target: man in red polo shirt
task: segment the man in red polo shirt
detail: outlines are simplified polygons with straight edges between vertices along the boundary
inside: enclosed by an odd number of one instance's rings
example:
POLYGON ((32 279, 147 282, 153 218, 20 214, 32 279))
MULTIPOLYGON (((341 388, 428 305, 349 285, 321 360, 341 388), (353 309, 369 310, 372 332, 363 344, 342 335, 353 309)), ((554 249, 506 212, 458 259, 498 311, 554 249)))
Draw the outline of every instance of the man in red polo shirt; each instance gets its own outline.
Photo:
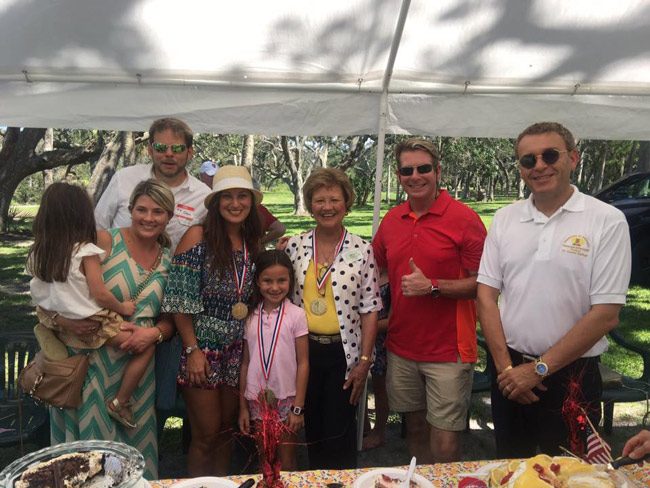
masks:
POLYGON ((476 279, 486 233, 485 227, 477 214, 467 206, 451 198, 447 191, 439 188, 441 169, 437 149, 430 141, 412 138, 399 144, 395 151, 400 183, 409 197, 408 201, 390 210, 383 219, 373 242, 375 257, 380 268, 387 268, 391 292, 391 313, 386 344, 388 351, 387 387, 391 410, 406 413, 407 441, 410 451, 421 463, 448 462, 460 460, 459 432, 464 430, 471 392, 473 364, 477 359, 475 295, 477 286, 476 279))

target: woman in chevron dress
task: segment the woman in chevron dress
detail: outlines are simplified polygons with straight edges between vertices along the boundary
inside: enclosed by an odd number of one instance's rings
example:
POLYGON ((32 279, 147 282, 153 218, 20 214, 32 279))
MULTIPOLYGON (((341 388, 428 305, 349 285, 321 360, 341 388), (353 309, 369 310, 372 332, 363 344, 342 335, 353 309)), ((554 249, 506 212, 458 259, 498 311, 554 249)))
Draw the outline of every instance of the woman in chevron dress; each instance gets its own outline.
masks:
MULTIPOLYGON (((145 457, 145 478, 158 479, 158 454, 155 407, 155 378, 153 360, 149 364, 132 397, 132 410, 138 424, 137 429, 126 429, 108 415, 106 401, 114 398, 122 380, 123 370, 129 360, 129 352, 139 353, 147 347, 171 337, 175 331, 173 323, 167 316, 158 317, 170 265, 169 240, 164 230, 174 211, 174 198, 168 187, 154 180, 146 180, 136 187, 130 200, 132 223, 130 227, 98 232, 98 246, 105 250, 107 256, 102 263, 103 277, 107 287, 120 300, 136 299, 136 311, 131 318, 136 325, 127 324, 122 327, 132 331, 132 335, 123 346, 123 351, 106 345, 89 352, 90 365, 82 393, 82 405, 76 409, 50 409, 52 444, 71 441, 96 439, 122 442, 136 447, 145 457)), ((72 321, 57 316, 54 324, 80 336, 92 332, 93 322, 88 320, 72 321)))

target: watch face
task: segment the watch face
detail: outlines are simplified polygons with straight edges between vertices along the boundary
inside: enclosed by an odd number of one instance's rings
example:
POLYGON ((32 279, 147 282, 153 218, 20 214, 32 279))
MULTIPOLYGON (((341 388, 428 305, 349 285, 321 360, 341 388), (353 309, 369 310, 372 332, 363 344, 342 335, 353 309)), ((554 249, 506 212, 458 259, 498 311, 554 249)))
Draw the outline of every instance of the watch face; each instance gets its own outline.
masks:
POLYGON ((548 371, 548 367, 545 363, 541 362, 537 362, 535 366, 535 369, 538 375, 543 376, 547 375, 548 371))
POLYGON ((300 415, 302 412, 302 408, 297 406, 293 406, 292 409, 292 413, 296 415, 300 415))

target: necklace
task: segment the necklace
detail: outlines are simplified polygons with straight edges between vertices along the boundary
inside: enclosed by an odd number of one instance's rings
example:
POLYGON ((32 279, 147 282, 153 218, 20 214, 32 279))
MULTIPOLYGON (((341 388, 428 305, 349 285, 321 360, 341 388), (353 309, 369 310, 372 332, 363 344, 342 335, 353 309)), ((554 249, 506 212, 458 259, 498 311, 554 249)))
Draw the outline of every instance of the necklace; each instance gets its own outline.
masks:
POLYGON ((271 336, 271 343, 267 353, 265 345, 263 329, 263 301, 259 306, 258 312, 259 312, 257 332, 258 333, 259 355, 263 370, 265 380, 268 381, 279 337, 284 315, 284 299, 279 308, 271 336))
POLYGON ((245 240, 243 243, 243 260, 241 274, 233 255, 232 259, 235 282, 237 292, 238 300, 231 308, 231 314, 234 319, 239 320, 243 320, 248 314, 248 306, 242 301, 243 289, 248 271, 248 252, 245 240))
POLYGON ((333 262, 341 250, 347 234, 347 232, 344 228, 335 249, 331 265, 326 262, 319 268, 318 248, 315 229, 312 233, 312 253, 313 265, 315 272, 318 296, 310 302, 310 309, 313 314, 319 316, 324 315, 327 311, 327 302, 325 299, 325 287, 327 280, 331 273, 333 262))

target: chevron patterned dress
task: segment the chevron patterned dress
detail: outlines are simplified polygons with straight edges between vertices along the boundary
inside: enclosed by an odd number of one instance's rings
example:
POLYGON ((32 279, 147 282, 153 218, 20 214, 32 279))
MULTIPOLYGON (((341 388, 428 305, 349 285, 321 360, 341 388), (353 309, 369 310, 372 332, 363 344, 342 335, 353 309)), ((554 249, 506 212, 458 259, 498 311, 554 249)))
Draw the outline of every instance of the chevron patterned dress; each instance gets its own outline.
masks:
MULTIPOLYGON (((82 406, 77 409, 50 409, 51 419, 51 440, 53 445, 64 442, 95 439, 117 441, 132 445, 142 453, 146 462, 145 479, 158 479, 158 454, 155 407, 155 378, 153 360, 149 365, 133 396, 133 411, 138 427, 134 429, 126 429, 114 421, 106 412, 105 400, 114 398, 120 385, 124 368, 130 358, 128 354, 107 345, 91 351, 89 370, 82 394, 82 406)), ((112 247, 111 254, 102 264, 104 280, 109 290, 121 301, 135 293, 139 285, 149 273, 131 258, 119 229, 111 229, 112 247)), ((151 327, 158 315, 170 265, 170 251, 165 250, 159 266, 138 298, 134 320, 140 327, 151 327)))

